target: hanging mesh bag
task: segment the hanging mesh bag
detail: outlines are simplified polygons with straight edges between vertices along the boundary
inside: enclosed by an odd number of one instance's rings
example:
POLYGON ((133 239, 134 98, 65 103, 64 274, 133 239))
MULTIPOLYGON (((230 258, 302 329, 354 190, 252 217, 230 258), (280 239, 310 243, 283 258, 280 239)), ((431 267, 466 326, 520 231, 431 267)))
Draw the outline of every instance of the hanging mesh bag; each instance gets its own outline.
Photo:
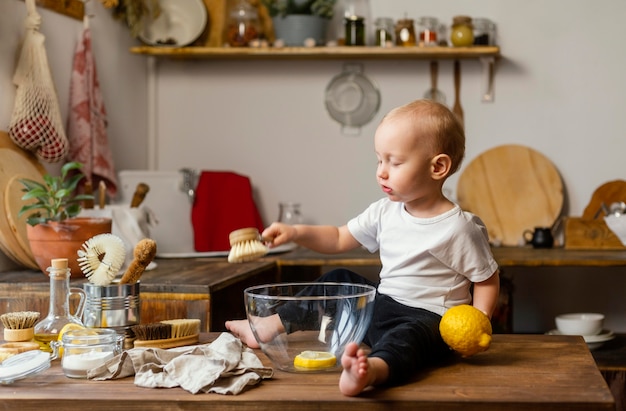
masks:
POLYGON ((25 149, 34 152, 43 160, 51 163, 58 162, 65 158, 69 149, 69 144, 64 130, 56 91, 51 74, 44 45, 45 37, 39 31, 41 18, 36 9, 35 0, 25 0, 28 14, 25 23, 26 32, 13 81, 17 87, 14 107, 9 128, 9 135, 16 144, 25 149))

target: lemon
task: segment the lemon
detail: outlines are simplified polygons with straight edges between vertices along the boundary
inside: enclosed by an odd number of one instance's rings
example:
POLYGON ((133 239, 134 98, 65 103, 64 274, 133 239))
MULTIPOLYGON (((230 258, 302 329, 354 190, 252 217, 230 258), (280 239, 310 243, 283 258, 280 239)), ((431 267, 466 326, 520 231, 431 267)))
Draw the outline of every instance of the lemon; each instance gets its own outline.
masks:
MULTIPOLYGON (((77 330, 84 329, 85 327, 79 324, 75 323, 67 323, 67 324, 63 326, 58 336, 57 341, 61 342, 64 334, 68 331, 71 330, 77 330)), ((63 357, 63 348, 61 345, 59 348, 59 357, 63 357)))
POLYGON ((484 313, 470 305, 465 304, 449 308, 442 318, 439 328, 442 337, 445 343, 455 351, 459 353, 464 357, 468 357, 484 351, 488 349, 491 343, 492 327, 489 319, 484 313))
POLYGON ((307 351, 302 352, 294 358, 294 365, 296 368, 309 369, 309 370, 327 368, 332 367, 336 365, 336 359, 335 355, 329 352, 321 351, 307 351))

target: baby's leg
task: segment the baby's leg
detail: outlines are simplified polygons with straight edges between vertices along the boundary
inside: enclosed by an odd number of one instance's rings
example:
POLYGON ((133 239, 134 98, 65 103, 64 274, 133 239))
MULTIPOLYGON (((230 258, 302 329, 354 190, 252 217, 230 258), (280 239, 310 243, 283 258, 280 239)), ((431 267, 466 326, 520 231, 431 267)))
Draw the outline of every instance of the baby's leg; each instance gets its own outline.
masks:
POLYGON ((376 357, 368 358, 364 351, 358 348, 357 343, 349 343, 344 350, 341 361, 343 368, 339 384, 340 391, 347 396, 355 396, 364 391, 367 387, 380 384, 386 381, 388 377, 389 369, 386 363, 381 359, 376 357))
POLYGON ((254 336, 251 328, 249 324, 248 320, 235 320, 231 321, 225 321, 225 327, 236 337, 237 337, 250 348, 259 348, 259 345, 254 336))

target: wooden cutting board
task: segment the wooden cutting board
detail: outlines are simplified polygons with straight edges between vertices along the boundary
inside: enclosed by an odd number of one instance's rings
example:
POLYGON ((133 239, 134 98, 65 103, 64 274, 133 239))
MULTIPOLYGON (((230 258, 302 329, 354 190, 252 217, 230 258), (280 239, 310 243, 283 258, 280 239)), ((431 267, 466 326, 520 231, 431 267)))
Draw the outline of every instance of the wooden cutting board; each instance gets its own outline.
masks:
POLYGON ((0 131, 0 250, 17 263, 32 268, 37 269, 30 249, 24 248, 24 238, 17 239, 25 232, 25 220, 15 219, 21 207, 19 202, 14 198, 7 198, 7 195, 14 196, 21 196, 15 185, 15 175, 35 180, 42 180, 45 169, 35 156, 14 144, 6 132, 0 131), (10 215, 14 220, 9 221, 10 215), (10 206, 10 210, 5 207, 10 206))
POLYGON ((551 227, 559 217, 563 206, 563 189, 561 177, 551 161, 540 153, 528 147, 517 145, 502 145, 484 152, 471 161, 460 176, 457 188, 457 201, 462 208, 479 216, 485 222, 492 243, 507 246, 516 246, 524 244, 523 234, 525 230, 532 230, 536 227, 551 227))

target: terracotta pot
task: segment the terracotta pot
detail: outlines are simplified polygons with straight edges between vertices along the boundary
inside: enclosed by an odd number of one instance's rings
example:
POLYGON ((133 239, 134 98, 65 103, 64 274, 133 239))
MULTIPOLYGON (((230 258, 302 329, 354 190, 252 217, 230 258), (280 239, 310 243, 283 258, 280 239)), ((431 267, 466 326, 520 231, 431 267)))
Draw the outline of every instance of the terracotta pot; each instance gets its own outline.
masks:
POLYGON ((113 219, 96 217, 88 218, 79 217, 66 220, 62 222, 51 222, 34 226, 27 225, 27 235, 32 253, 38 266, 44 274, 48 275, 47 269, 51 264, 51 260, 57 258, 67 258, 71 272, 71 278, 80 278, 85 277, 77 262, 78 255, 77 251, 82 248, 83 243, 98 234, 111 233, 113 219))

